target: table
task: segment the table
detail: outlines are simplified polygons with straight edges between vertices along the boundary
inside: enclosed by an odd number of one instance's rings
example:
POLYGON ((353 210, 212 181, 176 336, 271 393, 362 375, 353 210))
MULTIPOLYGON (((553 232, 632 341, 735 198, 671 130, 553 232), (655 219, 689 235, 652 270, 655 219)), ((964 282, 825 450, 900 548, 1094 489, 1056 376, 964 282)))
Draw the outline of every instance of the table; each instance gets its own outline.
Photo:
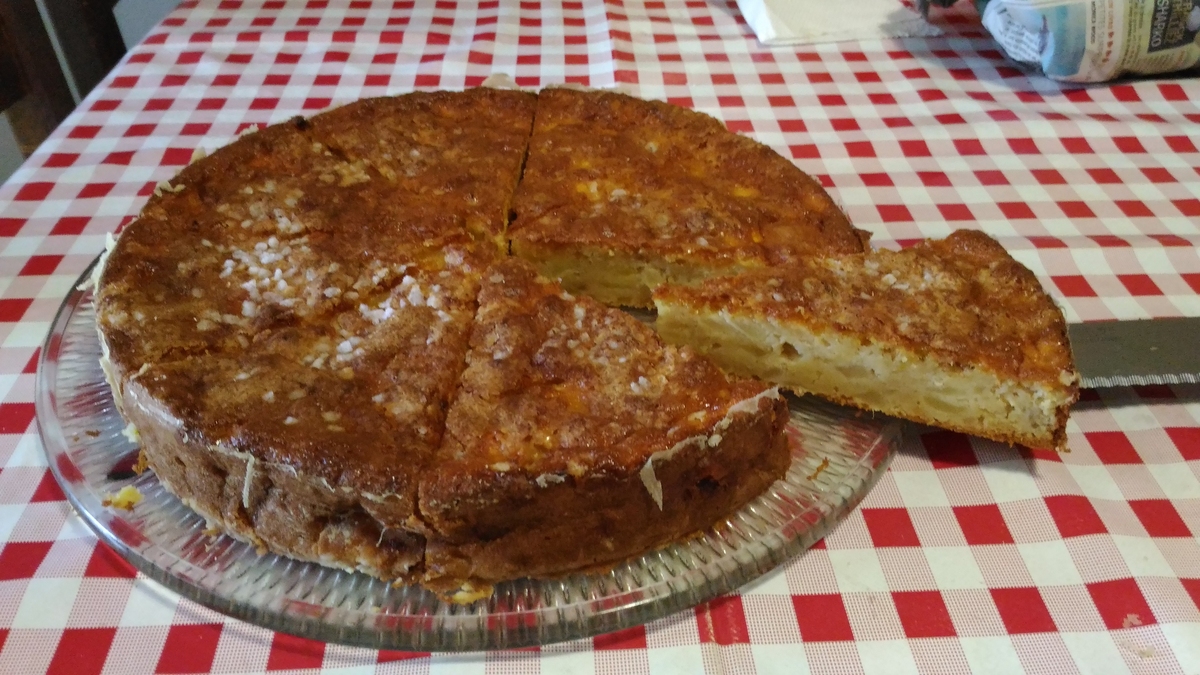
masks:
POLYGON ((312 642, 227 618, 158 588, 95 539, 63 499, 41 455, 32 402, 38 349, 59 303, 110 232, 132 219, 155 185, 187 164, 196 146, 214 149, 251 124, 271 123, 365 96, 477 85, 492 72, 509 73, 524 87, 569 82, 622 89, 701 110, 777 149, 820 180, 878 245, 895 246, 969 227, 988 231, 1036 273, 1072 322, 1200 314, 1200 80, 1193 75, 1086 88, 1062 86, 1006 63, 968 6, 937 16, 944 38, 861 42, 769 50, 758 45, 733 4, 724 0, 482 3, 260 2, 186 2, 131 52, 0 191, 0 673, 308 671, 414 673, 634 672, 885 673, 907 672, 1200 673, 1200 386, 1158 386, 1086 391, 1069 422, 1069 455, 1019 449, 932 429, 912 428, 888 472, 859 508, 817 547, 734 595, 623 633, 534 649, 460 656, 383 652, 312 642))

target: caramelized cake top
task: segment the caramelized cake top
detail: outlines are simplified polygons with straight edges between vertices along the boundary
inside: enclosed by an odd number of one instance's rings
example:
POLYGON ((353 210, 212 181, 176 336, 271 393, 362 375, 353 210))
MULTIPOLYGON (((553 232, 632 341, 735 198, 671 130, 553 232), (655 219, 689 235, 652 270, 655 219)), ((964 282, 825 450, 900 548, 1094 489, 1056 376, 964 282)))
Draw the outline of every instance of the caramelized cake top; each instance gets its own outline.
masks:
POLYGON ((863 233, 854 229, 821 186, 783 157, 751 139, 728 132, 722 124, 709 116, 665 103, 643 100, 616 93, 553 88, 540 92, 526 168, 514 202, 515 220, 510 227, 511 238, 545 249, 588 249, 660 256, 672 262, 687 262, 710 266, 784 264, 810 253, 845 253, 862 251, 863 233))
POLYGON ((475 308, 476 276, 460 267, 431 272, 409 267, 399 284, 375 299, 333 314, 327 323, 280 322, 254 335, 246 347, 155 363, 132 374, 125 390, 128 397, 150 396, 142 405, 156 407, 194 440, 253 456, 257 460, 287 465, 334 488, 351 488, 376 498, 390 497, 410 506, 415 497, 416 479, 441 442, 445 412, 461 373, 475 308))
POLYGON ((386 188, 369 192, 357 200, 346 200, 342 207, 387 229, 387 234, 437 245, 445 233, 465 230, 474 240, 494 242, 500 254, 508 252, 504 236, 512 195, 518 182, 532 125, 537 96, 531 93, 478 88, 459 92, 435 92, 369 99, 338 108, 313 118, 310 135, 346 163, 347 170, 334 176, 341 183, 379 177, 386 188))
POLYGON ((960 230, 941 240, 926 241, 901 251, 879 250, 864 254, 798 260, 787 268, 751 271, 741 276, 713 279, 695 287, 663 286, 654 295, 658 302, 802 325, 816 332, 833 330, 871 342, 893 345, 919 355, 928 355, 961 368, 981 363, 1002 376, 1062 385, 1074 380, 1074 369, 1063 314, 1030 271, 1010 256, 1000 244, 981 232, 960 230))
POLYGON ((737 403, 772 390, 760 382, 728 377, 693 350, 664 345, 652 329, 628 314, 567 293, 558 284, 539 277, 527 264, 513 258, 495 264, 483 276, 478 310, 460 390, 447 417, 446 435, 435 472, 447 482, 513 473, 542 483, 609 475, 623 478, 638 472, 652 454, 713 430, 737 403))
POLYGON ((489 254, 504 230, 512 188, 518 179, 536 98, 530 94, 481 89, 455 94, 443 92, 358 101, 307 120, 298 118, 243 137, 183 171, 155 193, 137 220, 127 227, 105 267, 98 292, 98 311, 118 367, 136 370, 141 364, 228 347, 238 334, 251 335, 278 321, 327 320, 330 313, 358 303, 365 291, 384 292, 399 280, 397 269, 449 246, 489 254), (378 119, 377 133, 364 133, 366 119, 378 119), (192 317, 207 317, 198 331, 192 317))
POLYGON ((167 413, 190 425, 191 434, 372 494, 402 491, 408 482, 395 453, 427 457, 440 442, 444 413, 461 369, 478 286, 477 270, 498 254, 512 187, 517 181, 536 99, 530 94, 481 89, 457 94, 444 92, 359 101, 307 120, 298 119, 243 136, 159 187, 137 220, 126 228, 103 268, 97 291, 97 320, 119 380, 134 378, 158 399, 179 404, 167 413))

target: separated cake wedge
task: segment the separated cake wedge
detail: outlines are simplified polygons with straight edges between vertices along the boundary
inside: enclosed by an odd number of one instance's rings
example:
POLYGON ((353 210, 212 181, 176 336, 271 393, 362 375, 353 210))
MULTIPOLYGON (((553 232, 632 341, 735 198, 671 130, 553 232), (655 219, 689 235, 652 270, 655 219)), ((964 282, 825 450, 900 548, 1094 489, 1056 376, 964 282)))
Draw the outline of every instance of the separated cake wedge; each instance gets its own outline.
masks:
POLYGON ((711 116, 661 102, 644 100, 613 92, 550 88, 540 92, 524 173, 513 201, 515 219, 508 228, 513 254, 531 261, 548 277, 561 278, 568 291, 584 293, 610 305, 651 307, 651 290, 664 280, 685 283, 743 268, 782 264, 807 255, 861 252, 866 234, 855 229, 819 183, 769 147, 729 131, 711 116))
POLYGON ((753 271, 734 277, 712 279, 696 287, 663 286, 655 293, 659 332, 668 342, 692 346, 735 373, 756 376, 799 392, 808 392, 844 404, 1009 443, 1063 449, 1069 408, 1078 396, 1078 383, 1062 313, 1031 273, 988 236, 974 231, 959 231, 942 240, 924 242, 903 251, 878 250, 865 254, 795 260, 790 266, 753 271))

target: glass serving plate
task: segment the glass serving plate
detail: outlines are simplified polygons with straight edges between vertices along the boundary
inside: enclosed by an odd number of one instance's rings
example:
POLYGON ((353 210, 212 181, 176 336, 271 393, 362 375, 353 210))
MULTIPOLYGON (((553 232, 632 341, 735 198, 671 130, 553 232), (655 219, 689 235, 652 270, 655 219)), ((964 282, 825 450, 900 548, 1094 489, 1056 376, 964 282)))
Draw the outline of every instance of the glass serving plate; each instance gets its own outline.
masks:
POLYGON ((49 465, 68 499, 98 536, 149 577, 184 596, 222 612, 271 629, 322 640, 376 648, 429 651, 459 651, 530 646, 590 636, 642 624, 704 602, 759 577, 818 541, 860 501, 885 469, 899 439, 900 423, 805 398, 791 400, 791 422, 787 431, 794 459, 786 478, 732 516, 701 535, 632 560, 608 572, 581 574, 554 580, 523 579, 498 585, 493 596, 466 606, 447 603, 418 586, 395 586, 363 574, 340 571, 271 554, 259 555, 254 547, 229 537, 207 534, 205 521, 165 490, 151 473, 133 474, 138 447, 122 434, 125 424, 115 409, 98 360, 100 353, 91 291, 75 290, 63 302, 41 354, 37 382, 37 417, 49 465), (104 500, 132 484, 144 498, 129 511, 103 505, 104 500))

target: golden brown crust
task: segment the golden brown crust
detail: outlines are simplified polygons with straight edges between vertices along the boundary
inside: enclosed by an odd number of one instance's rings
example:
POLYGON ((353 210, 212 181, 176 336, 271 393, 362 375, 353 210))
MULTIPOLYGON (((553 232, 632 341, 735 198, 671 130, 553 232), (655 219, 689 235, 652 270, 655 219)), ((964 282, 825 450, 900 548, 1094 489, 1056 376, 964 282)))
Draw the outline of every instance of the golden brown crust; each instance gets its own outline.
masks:
POLYGON ((117 368, 133 372, 143 364, 228 349, 274 323, 311 320, 319 322, 374 293, 385 293, 400 277, 400 266, 439 257, 446 245, 490 257, 507 221, 509 197, 520 171, 536 98, 526 93, 479 89, 457 94, 443 92, 358 101, 307 120, 299 118, 245 136, 185 169, 152 197, 136 221, 130 224, 107 262, 97 295, 98 312, 117 368), (270 283, 248 294, 243 284, 263 269, 270 271, 270 283), (194 330, 201 318, 208 330, 194 330))
POLYGON ((263 330, 244 348, 150 365, 124 377, 121 387, 125 413, 141 434, 146 461, 168 488, 201 514, 242 539, 290 556, 363 571, 387 578, 408 578, 423 564, 424 542, 414 524, 419 477, 441 442, 444 415, 462 367, 478 283, 459 269, 430 274, 415 269, 377 304, 335 314, 327 326, 294 323, 263 330), (432 293, 437 281, 455 292, 432 293), (421 305, 413 304, 422 288, 421 305))
POLYGON ((98 319, 118 380, 126 381, 145 366, 158 368, 155 390, 195 436, 262 454, 259 459, 290 465, 306 474, 376 494, 408 490, 409 480, 387 470, 399 449, 425 457, 438 446, 445 407, 457 380, 474 305, 474 266, 494 255, 493 242, 506 221, 507 192, 496 183, 517 178, 532 117, 533 95, 476 89, 462 94, 436 93, 360 101, 307 120, 298 119, 248 135, 187 168, 157 194, 124 233, 105 266, 97 294, 98 319), (430 368, 409 368, 407 358, 418 358, 430 368))
POLYGON ((570 296, 558 284, 538 277, 532 268, 516 258, 495 263, 484 275, 467 363, 454 406, 447 420, 447 432, 442 454, 459 462, 453 472, 506 462, 529 472, 554 473, 637 470, 645 461, 645 448, 664 448, 711 427, 724 416, 723 406, 761 394, 768 387, 760 382, 729 379, 705 359, 686 348, 665 347, 652 329, 628 314, 602 306, 589 298, 570 296))
POLYGON ((405 290, 436 285, 428 283, 400 284, 387 299, 395 308, 392 315, 375 326, 359 309, 340 313, 326 326, 288 325, 262 331, 246 348, 151 365, 127 376, 125 383, 136 382, 152 399, 164 402, 171 417, 181 423, 181 431, 205 444, 219 444, 236 451, 253 454, 262 461, 286 465, 314 479, 376 495, 395 495, 410 505, 415 494, 414 475, 440 445, 445 408, 456 387, 474 311, 473 282, 469 277, 442 282, 460 287, 463 297, 442 296, 443 308, 415 307, 404 300, 405 290), (410 367, 414 360, 425 367, 410 367))
POLYGON ((310 135, 352 166, 360 163, 369 175, 381 177, 388 185, 385 191, 369 193, 372 200, 346 200, 341 207, 362 214, 362 222, 373 222, 356 251, 379 249, 373 237, 380 235, 418 239, 433 248, 450 232, 464 231, 474 239, 495 244, 497 253, 508 250, 504 234, 512 195, 518 181, 533 118, 536 94, 477 87, 463 92, 433 92, 362 100, 312 118, 310 135))
POLYGON ((510 228, 513 252, 537 262, 583 250, 665 266, 672 263, 717 269, 739 266, 781 265, 811 254, 861 252, 864 234, 854 229, 819 184, 766 146, 728 131, 712 117, 660 102, 647 101, 612 92, 547 89, 540 94, 527 165, 513 205, 516 217, 510 228))
POLYGON ((485 275, 461 389, 448 415, 445 439, 429 478, 421 482, 421 515, 436 535, 429 551, 428 583, 458 584, 464 577, 492 581, 523 575, 551 574, 616 562, 710 525, 782 476, 790 460, 781 432, 787 420, 786 404, 761 383, 729 378, 691 350, 664 346, 651 329, 627 314, 565 293, 560 285, 539 278, 527 264, 511 258, 492 266, 485 275), (672 447, 679 450, 652 467, 661 485, 660 508, 641 475, 651 457, 672 447))

